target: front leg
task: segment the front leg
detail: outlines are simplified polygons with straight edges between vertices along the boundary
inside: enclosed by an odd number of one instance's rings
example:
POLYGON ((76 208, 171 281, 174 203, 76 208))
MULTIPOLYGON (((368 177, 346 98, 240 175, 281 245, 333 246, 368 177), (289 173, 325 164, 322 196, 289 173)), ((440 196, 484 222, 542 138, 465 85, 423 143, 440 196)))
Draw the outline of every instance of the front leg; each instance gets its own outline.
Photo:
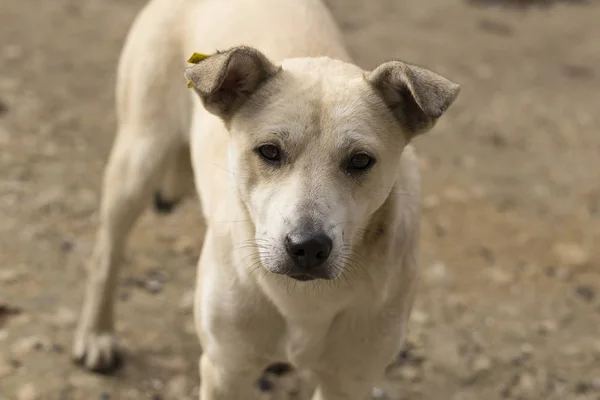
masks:
POLYGON ((204 353, 200 359, 200 375, 201 379, 200 400, 256 400, 260 399, 260 393, 256 385, 258 380, 262 374, 265 366, 256 360, 241 358, 236 358, 234 365, 230 360, 226 361, 204 353))
POLYGON ((154 120, 146 124, 138 123, 120 127, 104 175, 98 232, 92 256, 83 305, 75 337, 73 350, 76 361, 91 371, 107 373, 113 371, 118 365, 118 360, 114 330, 115 297, 122 255, 130 232, 150 199, 152 191, 156 185, 162 169, 171 152, 173 139, 167 132, 156 128, 162 125, 154 120))
POLYGON ((371 377, 367 375, 355 375, 341 371, 333 371, 329 373, 320 373, 317 378, 318 386, 311 400, 367 400, 371 399, 371 394, 374 386, 377 381, 377 377, 371 377))
MULTIPOLYGON (((359 336, 343 338, 349 341, 340 340, 329 344, 322 362, 319 366, 313 369, 313 375, 318 385, 311 400, 366 400, 371 399, 373 389, 381 380, 384 375, 386 367, 392 358, 390 354, 395 354, 394 350, 398 341, 382 337, 378 340, 373 340, 373 336, 365 341, 366 336, 359 336)), ((400 332, 397 336, 401 336, 400 332)))
POLYGON ((386 367, 391 363, 402 346, 408 314, 405 309, 382 311, 378 319, 368 318, 364 320, 349 318, 345 321, 341 318, 332 331, 332 337, 341 339, 329 341, 321 362, 313 372, 318 384, 312 400, 371 400, 374 387, 381 382, 384 377, 386 367))
POLYGON ((274 361, 280 359, 277 347, 285 324, 270 302, 263 295, 252 281, 238 279, 230 259, 221 255, 233 252, 223 250, 223 242, 216 241, 214 231, 209 228, 206 234, 198 268, 196 294, 194 312, 196 327, 203 353, 200 359, 200 400, 257 400, 261 398, 257 384, 267 366, 274 361))

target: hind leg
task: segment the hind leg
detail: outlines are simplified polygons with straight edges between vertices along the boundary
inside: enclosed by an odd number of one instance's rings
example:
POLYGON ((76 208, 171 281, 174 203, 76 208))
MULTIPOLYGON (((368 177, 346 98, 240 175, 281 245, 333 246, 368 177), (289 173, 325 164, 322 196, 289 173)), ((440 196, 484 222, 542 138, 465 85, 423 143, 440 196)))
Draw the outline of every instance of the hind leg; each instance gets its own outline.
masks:
POLYGON ((99 226, 92 256, 90 260, 85 297, 74 344, 74 357, 87 369, 98 372, 110 372, 118 363, 114 333, 114 301, 120 264, 128 234, 149 201, 159 178, 164 165, 171 155, 173 136, 165 135, 163 131, 158 132, 156 126, 130 126, 121 128, 114 145, 104 175, 99 226))
POLYGON ((189 93, 182 75, 185 58, 179 53, 178 40, 179 30, 173 28, 180 20, 181 6, 180 2, 149 1, 133 23, 124 45, 118 66, 115 104, 119 126, 118 133, 104 174, 99 225, 93 253, 89 263, 89 271, 83 306, 74 342, 74 356, 85 368, 95 371, 108 372, 117 365, 114 331, 114 301, 121 259, 129 232, 152 197, 167 167, 178 159, 179 150, 187 139, 183 134, 189 130, 188 121, 190 108, 189 93))
POLYGON ((162 178, 162 183, 159 190, 154 193, 154 207, 157 212, 165 214, 172 212, 182 198, 190 192, 194 185, 192 168, 190 154, 190 150, 188 145, 183 145, 173 152, 173 156, 169 162, 166 171, 162 178))

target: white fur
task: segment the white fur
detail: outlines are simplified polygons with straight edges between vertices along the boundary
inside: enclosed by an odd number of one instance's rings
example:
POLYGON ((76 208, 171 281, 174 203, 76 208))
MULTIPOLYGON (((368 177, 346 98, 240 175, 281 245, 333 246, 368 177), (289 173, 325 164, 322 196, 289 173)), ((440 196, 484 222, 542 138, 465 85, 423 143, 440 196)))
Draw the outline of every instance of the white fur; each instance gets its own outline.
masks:
POLYGON ((118 134, 105 172, 100 226, 74 352, 89 370, 111 367, 115 353, 113 301, 120 259, 128 233, 157 186, 170 201, 180 199, 191 186, 191 169, 208 228, 198 266, 195 319, 203 351, 200 364, 202 400, 255 399, 252 386, 269 362, 286 361, 312 374, 316 387, 314 400, 365 400, 386 367, 400 352, 416 288, 419 221, 419 177, 410 134, 402 131, 384 101, 367 81, 364 71, 352 64, 336 26, 326 8, 317 0, 151 0, 136 19, 125 45, 119 66, 117 92, 118 134), (184 60, 195 51, 210 53, 242 44, 254 47, 283 68, 264 104, 244 106, 224 123, 223 116, 207 111, 183 78, 184 60), (304 217, 318 221, 333 238, 334 246, 329 260, 332 280, 297 281, 274 272, 287 258, 281 241, 304 217), (267 178, 250 154, 254 145, 272 140, 284 129, 295 151, 292 164, 273 178, 267 178), (358 184, 340 171, 341 145, 351 139, 378 156, 376 165, 358 184), (259 242, 262 248, 244 245, 259 242))

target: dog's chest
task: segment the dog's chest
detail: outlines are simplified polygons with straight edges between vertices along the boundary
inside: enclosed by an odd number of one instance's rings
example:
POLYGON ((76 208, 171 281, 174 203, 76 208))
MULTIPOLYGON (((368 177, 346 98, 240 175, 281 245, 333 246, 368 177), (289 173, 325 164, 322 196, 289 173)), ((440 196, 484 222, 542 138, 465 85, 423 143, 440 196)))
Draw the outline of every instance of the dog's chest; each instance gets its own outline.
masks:
POLYGON ((331 321, 316 320, 311 320, 293 321, 287 323, 286 333, 284 337, 283 347, 287 359, 294 365, 301 368, 309 368, 317 364, 325 348, 331 321))

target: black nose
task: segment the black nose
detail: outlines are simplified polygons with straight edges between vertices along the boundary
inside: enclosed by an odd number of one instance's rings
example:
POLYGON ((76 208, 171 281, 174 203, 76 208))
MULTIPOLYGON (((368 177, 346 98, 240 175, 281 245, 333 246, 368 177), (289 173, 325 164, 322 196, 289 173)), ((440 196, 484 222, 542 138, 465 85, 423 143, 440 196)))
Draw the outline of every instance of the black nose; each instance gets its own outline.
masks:
POLYGON ((316 233, 312 234, 306 234, 288 235, 285 242, 286 250, 296 265, 301 268, 308 270, 322 265, 329 257, 332 247, 332 241, 328 236, 323 233, 316 233))

